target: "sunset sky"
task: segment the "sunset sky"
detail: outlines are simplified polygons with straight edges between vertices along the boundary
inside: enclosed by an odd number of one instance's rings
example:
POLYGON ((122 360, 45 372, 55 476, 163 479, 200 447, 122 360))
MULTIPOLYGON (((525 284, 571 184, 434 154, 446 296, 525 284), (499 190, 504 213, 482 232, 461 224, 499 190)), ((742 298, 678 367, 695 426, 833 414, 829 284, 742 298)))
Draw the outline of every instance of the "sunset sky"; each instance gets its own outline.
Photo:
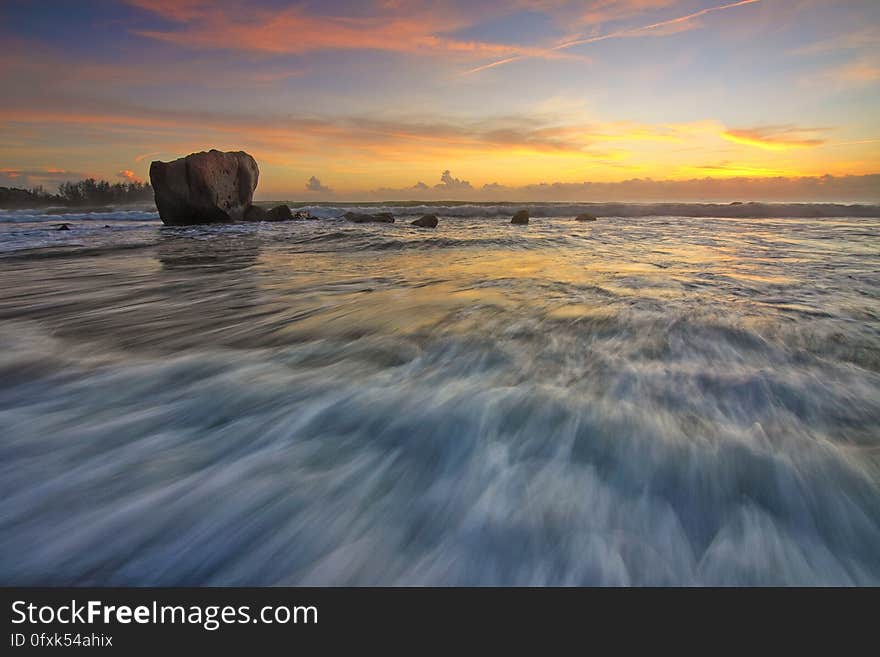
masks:
MULTIPOLYGON (((445 2, 410 0, 283 2, 279 0, 0 0, 0 76, 4 92, 0 110, 0 185, 28 186, 84 177, 146 179, 151 159, 170 159, 211 147, 252 152, 263 171, 257 197, 314 200, 357 198, 481 198, 576 196, 640 197, 635 179, 678 181, 669 187, 697 199, 715 184, 746 195, 758 190, 815 188, 821 181, 793 179, 880 174, 880 4, 877 0, 535 0, 445 2)), ((880 178, 846 179, 860 189, 880 178)))

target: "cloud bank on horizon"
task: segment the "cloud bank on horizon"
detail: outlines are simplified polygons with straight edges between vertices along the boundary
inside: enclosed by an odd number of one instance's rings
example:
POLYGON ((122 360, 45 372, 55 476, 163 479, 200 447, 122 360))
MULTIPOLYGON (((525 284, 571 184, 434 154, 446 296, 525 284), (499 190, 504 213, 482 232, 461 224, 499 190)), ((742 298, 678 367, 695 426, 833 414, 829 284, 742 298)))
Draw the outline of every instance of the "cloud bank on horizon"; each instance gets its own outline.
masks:
POLYGON ((0 5, 0 36, 8 46, 0 56, 0 84, 14 90, 0 107, 0 185, 52 185, 82 175, 129 180, 146 179, 151 159, 170 159, 209 147, 250 151, 261 163, 260 197, 312 200, 388 197, 421 199, 510 200, 656 200, 659 193, 680 199, 726 198, 880 200, 873 176, 880 169, 880 3, 870 0, 837 3, 824 0, 694 0, 390 1, 88 0, 73 4, 36 0, 0 5))
POLYGON ((458 200, 489 201, 578 202, 653 202, 675 201, 696 202, 726 202, 740 198, 750 201, 779 202, 836 202, 855 201, 873 203, 880 202, 880 173, 860 176, 782 177, 749 178, 745 177, 717 178, 708 177, 686 180, 668 180, 636 179, 605 183, 589 182, 574 183, 548 182, 511 187, 497 183, 488 183, 476 188, 465 181, 466 188, 457 188, 454 193, 444 184, 429 186, 422 182, 403 188, 380 188, 337 197, 340 201, 359 200, 458 200))

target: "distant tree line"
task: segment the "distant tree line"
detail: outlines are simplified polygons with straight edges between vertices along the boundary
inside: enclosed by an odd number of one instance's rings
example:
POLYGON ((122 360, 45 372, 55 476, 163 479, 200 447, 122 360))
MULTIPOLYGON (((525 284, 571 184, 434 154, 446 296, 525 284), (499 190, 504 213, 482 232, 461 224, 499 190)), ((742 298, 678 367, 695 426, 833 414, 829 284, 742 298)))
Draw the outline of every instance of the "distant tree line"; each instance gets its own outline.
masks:
POLYGON ((41 186, 26 189, 18 188, 0 187, 0 207, 30 207, 52 205, 77 206, 92 206, 113 205, 148 202, 153 200, 153 190, 149 183, 141 182, 125 182, 111 183, 107 181, 90 178, 76 182, 63 182, 55 194, 48 192, 41 186))

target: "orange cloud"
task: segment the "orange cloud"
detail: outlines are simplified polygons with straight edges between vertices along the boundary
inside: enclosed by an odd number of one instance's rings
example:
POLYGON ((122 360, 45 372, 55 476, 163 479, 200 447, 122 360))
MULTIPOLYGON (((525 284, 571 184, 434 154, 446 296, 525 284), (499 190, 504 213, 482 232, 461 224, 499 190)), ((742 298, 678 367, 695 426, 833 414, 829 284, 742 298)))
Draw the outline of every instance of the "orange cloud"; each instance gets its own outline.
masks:
POLYGON ((129 182, 143 182, 133 171, 129 170, 122 170, 117 173, 117 177, 118 177, 129 182))
MULTIPOLYGON (((426 153, 434 152, 504 150, 530 152, 590 154, 590 148, 598 141, 613 141, 625 139, 627 130, 650 132, 650 127, 627 126, 623 131, 617 125, 607 127, 590 125, 558 125, 538 117, 512 117, 449 123, 441 118, 431 117, 422 121, 381 119, 360 117, 331 119, 320 119, 305 117, 251 117, 163 111, 136 111, 116 113, 65 112, 58 110, 0 109, 0 121, 25 124, 92 125, 107 128, 134 128, 172 135, 222 134, 242 142, 261 145, 273 151, 292 153, 316 150, 327 144, 395 157, 395 153, 415 151, 426 153)), ((161 151, 139 154, 134 160, 139 162, 161 151)))
POLYGON ((50 167, 36 169, 24 169, 0 168, 0 185, 8 184, 18 187, 27 187, 39 185, 48 185, 53 186, 66 181, 93 177, 88 174, 50 167))
POLYGON ((802 78, 801 83, 818 88, 824 92, 828 90, 842 90, 852 88, 858 88, 873 85, 880 82, 880 57, 870 54, 857 57, 841 64, 813 73, 802 78))
POLYGON ((846 65, 837 71, 836 74, 839 78, 849 82, 862 83, 868 83, 880 80, 880 60, 876 61, 866 60, 856 60, 846 65))
MULTIPOLYGON (((96 112, 74 107, 52 109, 48 106, 37 109, 7 107, 0 109, 0 128, 10 135, 35 130, 72 149, 63 164, 78 168, 82 145, 88 144, 89 152, 96 154, 89 167, 101 162, 112 163, 100 175, 115 176, 124 162, 172 158, 209 147, 251 151, 265 169, 260 193, 268 196, 301 189, 301 183, 291 185, 290 180, 302 181, 320 170, 332 178, 337 195, 378 185, 398 186, 408 177, 427 179, 433 171, 453 166, 471 181, 498 180, 508 185, 528 183, 551 173, 557 181, 610 180, 624 168, 630 176, 679 178, 699 174, 720 177, 868 173, 878 170, 878 160, 869 143, 848 145, 839 158, 802 153, 792 156, 776 152, 799 146, 835 145, 824 141, 823 129, 785 125, 727 129, 712 119, 682 123, 643 123, 632 121, 586 121, 582 113, 548 112, 465 119, 443 115, 397 118, 371 116, 323 117, 288 115, 238 115, 207 112, 118 108, 114 111, 96 112), (731 158, 732 147, 721 139, 748 144, 766 152, 731 158), (132 149, 119 159, 117 132, 132 149)), ((9 150, 6 157, 25 156, 26 151, 9 150)), ((856 133, 849 133, 851 141, 865 141, 856 133)))
POLYGON ((788 125, 781 126, 762 126, 740 129, 730 129, 722 132, 721 136, 725 139, 732 142, 773 151, 781 151, 793 148, 820 146, 827 142, 815 136, 825 129, 816 128, 804 128, 788 125))
POLYGON ((716 178, 739 177, 759 178, 781 176, 783 175, 794 176, 802 175, 799 172, 789 171, 763 166, 725 162, 691 167, 683 167, 682 171, 688 175, 701 174, 710 174, 716 178))

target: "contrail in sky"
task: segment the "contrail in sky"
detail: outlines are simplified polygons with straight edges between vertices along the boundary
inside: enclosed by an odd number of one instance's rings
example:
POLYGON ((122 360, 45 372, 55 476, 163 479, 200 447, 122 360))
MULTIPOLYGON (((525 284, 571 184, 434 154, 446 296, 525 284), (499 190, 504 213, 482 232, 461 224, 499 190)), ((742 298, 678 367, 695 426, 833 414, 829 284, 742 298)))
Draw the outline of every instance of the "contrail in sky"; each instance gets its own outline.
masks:
MULTIPOLYGON (((674 24, 686 22, 710 13, 756 3, 762 0, 739 0, 739 1, 719 6, 708 8, 683 16, 640 27, 622 30, 603 35, 569 41, 547 49, 547 53, 565 49, 580 45, 629 36, 674 24)), ((523 59, 531 55, 515 55, 465 71, 466 75, 475 73, 523 59)))

